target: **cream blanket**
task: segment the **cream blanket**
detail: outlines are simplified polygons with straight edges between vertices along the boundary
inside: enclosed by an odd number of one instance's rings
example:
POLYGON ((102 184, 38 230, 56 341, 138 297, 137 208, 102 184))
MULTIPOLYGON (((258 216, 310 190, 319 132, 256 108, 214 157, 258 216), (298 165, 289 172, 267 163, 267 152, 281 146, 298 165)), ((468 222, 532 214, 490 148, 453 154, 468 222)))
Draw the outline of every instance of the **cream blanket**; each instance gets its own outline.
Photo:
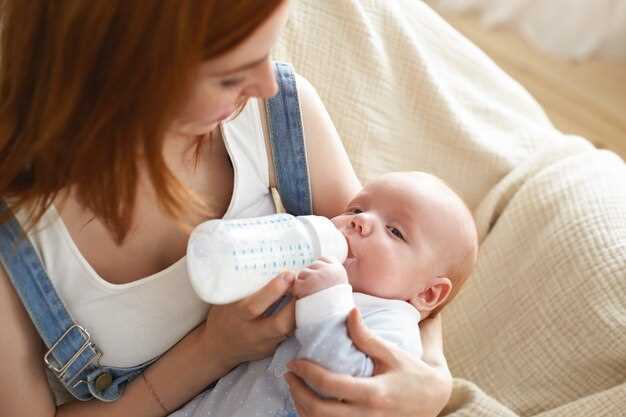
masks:
POLYGON ((341 135, 359 176, 365 181, 385 171, 414 169, 428 171, 445 179, 473 209, 480 229, 481 247, 477 269, 457 299, 444 313, 445 351, 455 380, 453 396, 444 414, 452 416, 540 416, 545 417, 626 416, 626 168, 622 160, 610 152, 596 150, 583 139, 556 132, 535 99, 419 0, 296 0, 288 26, 273 56, 288 61, 318 89, 341 135))

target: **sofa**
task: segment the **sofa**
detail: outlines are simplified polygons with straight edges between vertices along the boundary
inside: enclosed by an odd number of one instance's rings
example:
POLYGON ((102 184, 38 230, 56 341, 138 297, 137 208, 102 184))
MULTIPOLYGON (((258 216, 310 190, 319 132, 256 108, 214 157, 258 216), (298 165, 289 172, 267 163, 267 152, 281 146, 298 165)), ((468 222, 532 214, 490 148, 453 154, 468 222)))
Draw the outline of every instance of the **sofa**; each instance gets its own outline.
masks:
POLYGON ((454 380, 452 396, 442 416, 539 416, 543 417, 626 416, 626 165, 616 154, 594 148, 586 139, 558 131, 530 94, 420 0, 293 0, 290 18, 272 57, 289 62, 316 87, 341 136, 358 176, 365 182, 386 171, 421 170, 438 175, 459 193, 473 212, 479 229, 480 250, 476 269, 456 299, 443 311, 445 351, 454 380))

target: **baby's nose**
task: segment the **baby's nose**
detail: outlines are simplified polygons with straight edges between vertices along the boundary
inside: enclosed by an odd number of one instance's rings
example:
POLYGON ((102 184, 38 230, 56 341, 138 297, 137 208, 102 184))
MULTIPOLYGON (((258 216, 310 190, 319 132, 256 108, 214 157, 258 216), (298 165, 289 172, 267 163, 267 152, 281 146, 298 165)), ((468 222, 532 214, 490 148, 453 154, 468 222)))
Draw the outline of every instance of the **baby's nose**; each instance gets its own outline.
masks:
POLYGON ((368 235, 371 231, 371 223, 363 214, 359 214, 354 216, 351 222, 351 227, 361 235, 368 235))

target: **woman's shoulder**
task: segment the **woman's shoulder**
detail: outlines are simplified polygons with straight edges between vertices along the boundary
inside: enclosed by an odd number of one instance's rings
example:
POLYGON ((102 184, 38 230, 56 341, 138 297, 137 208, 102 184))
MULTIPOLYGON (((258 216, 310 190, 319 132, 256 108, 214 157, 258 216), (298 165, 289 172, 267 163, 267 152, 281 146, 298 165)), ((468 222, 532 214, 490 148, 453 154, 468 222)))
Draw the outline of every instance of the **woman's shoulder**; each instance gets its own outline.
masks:
POLYGON ((43 345, 35 328, 14 289, 5 270, 0 265, 0 327, 3 333, 3 339, 11 343, 0 343, 0 355, 3 359, 3 370, 0 374, 0 409, 6 411, 6 415, 21 415, 16 411, 24 408, 23 398, 29 398, 29 409, 33 415, 49 415, 51 408, 55 406, 50 399, 50 393, 42 363, 43 351, 43 345))
POLYGON ((347 204, 361 187, 339 135, 326 108, 315 87, 303 76, 296 73, 296 80, 308 160, 314 210, 315 214, 332 217, 342 212, 347 204))
MULTIPOLYGON (((313 205, 313 210, 315 214, 332 217, 342 212, 349 201, 361 188, 360 183, 352 167, 339 135, 325 106, 313 84, 302 75, 295 72, 296 87, 304 137, 313 205)), ((267 136, 266 111, 265 106, 261 104, 254 107, 260 109, 259 113, 263 129, 267 136)))
POLYGON ((317 91, 311 82, 306 77, 296 71, 294 74, 299 95, 305 94, 309 97, 312 97, 314 95, 318 96, 317 91))

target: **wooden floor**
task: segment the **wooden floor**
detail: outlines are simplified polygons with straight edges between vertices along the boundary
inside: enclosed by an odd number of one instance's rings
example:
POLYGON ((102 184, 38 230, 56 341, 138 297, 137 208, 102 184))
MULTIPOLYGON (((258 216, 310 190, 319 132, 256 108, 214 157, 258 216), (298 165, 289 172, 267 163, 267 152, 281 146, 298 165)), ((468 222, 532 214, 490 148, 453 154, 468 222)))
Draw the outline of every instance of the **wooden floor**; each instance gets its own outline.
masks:
POLYGON ((502 68, 526 87, 542 105, 555 125, 564 132, 577 134, 587 138, 599 147, 614 150, 626 160, 626 62, 593 60, 578 62, 561 59, 543 52, 534 45, 527 42, 513 29, 487 29, 480 23, 477 15, 472 13, 459 15, 440 13, 449 23, 480 47, 486 53, 502 68))

